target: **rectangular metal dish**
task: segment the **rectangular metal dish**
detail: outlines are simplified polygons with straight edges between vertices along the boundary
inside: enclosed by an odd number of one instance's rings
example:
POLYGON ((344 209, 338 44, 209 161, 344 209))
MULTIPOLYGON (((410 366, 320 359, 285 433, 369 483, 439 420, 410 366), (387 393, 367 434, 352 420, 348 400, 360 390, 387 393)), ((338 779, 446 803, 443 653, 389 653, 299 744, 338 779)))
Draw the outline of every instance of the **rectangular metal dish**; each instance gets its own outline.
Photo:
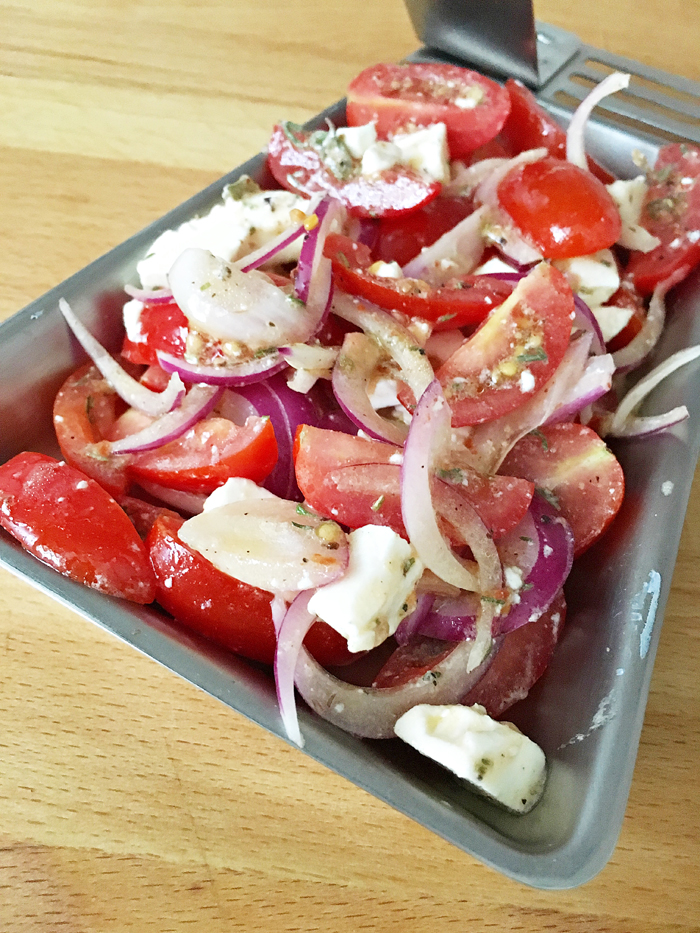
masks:
MULTIPOLYGON (((549 779, 543 800, 529 815, 517 817, 498 809, 401 743, 357 740, 300 709, 300 717, 308 754, 482 861, 517 880, 541 888, 567 888, 585 883, 603 867, 615 847, 628 797, 657 643, 700 443, 700 361, 673 376, 653 393, 648 410, 661 411, 684 402, 690 410, 690 421, 672 434, 614 446, 625 470, 628 492, 622 510, 605 538, 578 562, 567 585, 569 613, 560 647, 547 674, 527 700, 514 709, 512 719, 545 750, 549 763, 549 779)), ((208 208, 220 197, 222 186, 245 172, 264 180, 264 158, 261 154, 38 299, 0 327, 0 462, 26 449, 57 453, 51 422, 52 398, 64 378, 81 360, 56 305, 64 296, 91 330, 113 350, 119 346, 124 282, 133 281, 136 262, 159 233, 208 208)), ((224 652, 181 628, 155 609, 134 607, 73 583, 32 558, 2 532, 0 536, 0 562, 14 572, 278 736, 284 737, 271 674, 224 652)), ((581 46, 541 90, 540 99, 563 119, 594 81, 618 66, 637 74, 630 92, 605 105, 590 125, 590 149, 623 178, 636 173, 630 154, 636 147, 653 159, 660 141, 682 137, 700 140, 700 126, 689 118, 700 111, 698 86, 581 46), (654 106, 642 106, 640 94, 654 106)), ((659 360, 682 347, 700 342, 700 276, 696 273, 671 297, 668 326, 655 355, 659 360)), ((343 107, 340 103, 316 119, 342 120, 343 107)), ((420 58, 440 57, 424 49, 420 58)))

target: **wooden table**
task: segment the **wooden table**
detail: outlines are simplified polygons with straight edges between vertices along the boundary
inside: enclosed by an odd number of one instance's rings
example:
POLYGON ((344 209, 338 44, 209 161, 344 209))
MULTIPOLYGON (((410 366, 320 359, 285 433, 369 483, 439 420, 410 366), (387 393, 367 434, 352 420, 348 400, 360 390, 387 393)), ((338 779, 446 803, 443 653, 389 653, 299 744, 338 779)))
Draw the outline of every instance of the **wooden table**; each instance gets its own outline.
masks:
MULTIPOLYGON (((700 930, 698 773, 700 769, 700 641, 697 617, 700 562, 700 494, 692 497, 661 640, 631 796, 618 847, 606 869, 587 886, 568 892, 539 892, 506 880, 3 571, 0 575, 0 927, 2 933, 262 930, 417 931, 448 929, 652 933, 700 930)), ((400 0, 216 2, 212 0, 0 0, 0 315, 10 314, 264 146, 271 126, 280 117, 302 121, 342 95, 348 78, 373 61, 398 59, 418 46, 400 0)), ((578 33, 585 41, 699 79, 700 6, 675 0, 542 1, 537 17, 578 33)))

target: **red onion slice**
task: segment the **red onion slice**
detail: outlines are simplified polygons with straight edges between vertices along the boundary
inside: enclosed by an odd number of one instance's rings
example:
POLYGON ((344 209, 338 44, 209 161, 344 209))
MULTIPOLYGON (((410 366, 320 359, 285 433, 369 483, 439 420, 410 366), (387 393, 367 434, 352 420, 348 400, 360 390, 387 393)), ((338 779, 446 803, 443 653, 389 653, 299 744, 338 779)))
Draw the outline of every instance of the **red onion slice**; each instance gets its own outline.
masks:
POLYGON ((684 268, 676 271, 667 279, 657 285, 653 292, 650 300, 646 318, 641 329, 631 341, 623 348, 613 353, 613 358, 618 372, 628 372, 640 364, 655 347, 662 333, 666 318, 665 296, 670 289, 684 279, 688 271, 684 268))
POLYGON ((619 72, 613 72, 592 89, 579 105, 572 117, 567 131, 566 146, 566 156, 568 161, 584 169, 589 169, 585 150, 585 126, 591 113, 597 104, 605 97, 628 87, 631 75, 619 72))
POLYGON ((468 166, 462 165, 449 183, 443 186, 443 193, 450 195, 469 195, 495 170, 502 167, 509 159, 497 157, 482 159, 468 166))
POLYGON ((423 348, 417 344, 415 337, 389 314, 376 306, 352 297, 341 292, 336 292, 333 302, 333 312, 339 317, 359 327, 367 334, 377 339, 401 370, 402 378, 410 388, 417 401, 434 378, 434 373, 423 348))
POLYGON ((315 621, 315 616, 308 611, 308 603, 312 594, 308 592, 303 592, 296 596, 286 612, 277 630, 277 640, 274 663, 274 671, 279 710, 288 738, 300 747, 305 745, 299 726, 296 703, 294 682, 296 665, 306 634, 315 621))
POLYGON ((161 416, 142 430, 109 444, 109 454, 135 453, 155 449, 180 436, 192 426, 211 412, 221 396, 224 389, 202 385, 195 385, 188 393, 179 407, 161 416))
POLYGON ((367 738, 378 739, 394 737, 393 727, 398 718, 410 708, 420 703, 438 704, 457 703, 481 679, 498 649, 492 644, 486 654, 476 655, 474 642, 466 641, 458 644, 448 656, 434 666, 428 674, 397 687, 359 687, 342 681, 322 668, 303 646, 297 663, 295 681, 298 691, 309 706, 324 719, 354 735, 367 738))
POLYGON ((173 302, 173 296, 169 289, 159 288, 161 289, 143 289, 128 284, 124 286, 125 292, 132 298, 140 301, 146 304, 164 304, 173 302))
POLYGON ((232 265, 244 272, 258 268, 268 262, 310 229, 313 229, 313 222, 314 214, 321 200, 322 195, 317 195, 310 200, 306 209, 306 217, 287 228, 274 238, 255 251, 236 260, 232 265))
POLYGON ((153 392, 129 375, 89 332, 74 314, 67 301, 61 297, 58 304, 61 312, 76 338, 114 391, 131 407, 136 408, 153 417, 157 417, 177 407, 185 394, 185 386, 177 373, 173 374, 165 390, 161 392, 153 392))
POLYGON ((341 408, 355 424, 369 436, 375 439, 388 441, 402 447, 408 433, 408 427, 404 424, 384 418, 372 407, 368 392, 369 382, 382 355, 376 341, 362 333, 353 332, 345 335, 342 349, 333 368, 332 385, 335 396, 341 408))
POLYGON ((305 304, 307 317, 312 323, 306 335, 286 343, 298 342, 303 343, 316 333, 323 323, 329 311, 333 290, 332 265, 331 260, 324 256, 324 244, 328 234, 342 229, 347 215, 343 205, 337 199, 323 198, 315 212, 320 221, 307 235, 303 243, 297 268, 294 288, 296 297, 305 304))
POLYGON ((596 318, 588 304, 578 295, 574 292, 574 304, 575 310, 574 327, 592 335, 591 352, 595 354, 606 354, 605 342, 601 328, 596 318))
POLYGON ((406 278, 423 280, 438 287, 453 277, 471 273, 481 258, 485 246, 482 230, 488 219, 489 213, 487 208, 482 207, 476 210, 465 218, 431 245, 422 249, 420 253, 406 264, 402 271, 406 278))
POLYGON ((193 493, 176 490, 140 479, 139 485, 144 491, 157 500, 176 509, 180 512, 187 515, 193 515, 201 513, 208 494, 193 493))
POLYGON ((277 351, 261 355, 251 360, 224 367, 193 364, 163 351, 157 351, 158 362, 166 372, 178 374, 184 382, 221 386, 239 387, 263 380, 285 368, 287 364, 277 351))
POLYGON ((570 420, 587 406, 592 404, 604 395, 610 390, 615 369, 614 361, 610 353, 590 358, 581 377, 562 400, 557 408, 543 424, 550 424, 563 421, 570 420))

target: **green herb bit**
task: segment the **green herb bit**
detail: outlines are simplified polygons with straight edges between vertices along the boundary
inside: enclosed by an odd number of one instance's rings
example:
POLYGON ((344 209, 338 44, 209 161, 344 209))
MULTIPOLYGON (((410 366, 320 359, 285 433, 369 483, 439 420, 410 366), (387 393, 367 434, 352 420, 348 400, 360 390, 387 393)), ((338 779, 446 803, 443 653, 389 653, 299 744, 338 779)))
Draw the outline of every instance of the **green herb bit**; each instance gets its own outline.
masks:
POLYGON ((426 672, 421 679, 425 682, 430 683, 434 686, 436 686, 438 680, 441 676, 441 672, 432 670, 426 672))
POLYGON ((496 605, 503 606, 506 604, 506 600, 486 595, 481 595, 481 601, 489 603, 496 605))
POLYGON ((493 761, 487 757, 483 757, 478 763, 476 767, 476 774, 479 781, 483 780, 486 775, 488 771, 493 765, 493 761))
POLYGON ((542 347, 539 347, 521 354, 517 358, 517 360, 522 363, 528 363, 540 361, 547 362, 548 358, 547 354, 542 347))
POLYGON ((438 323, 443 323, 448 321, 456 317, 456 313, 449 313, 451 314, 446 314, 441 316, 437 318, 438 323))
POLYGON ((301 515, 309 517, 314 517, 314 513, 309 510, 302 504, 297 504, 296 508, 296 512, 301 515))
POLYGON ((533 539, 528 536, 520 536, 520 540, 521 540, 527 543, 533 543, 533 539))
POLYGON ((413 346, 409 348, 409 349, 420 354, 421 355, 425 355, 425 350, 422 348, 418 346, 413 346))
POLYGON ((276 347, 269 347, 267 348, 262 348, 258 350, 254 353, 254 357, 257 359, 273 354, 278 351, 276 347))
POLYGON ((535 429, 530 432, 530 434, 536 437, 540 440, 542 447, 543 451, 547 452, 549 449, 548 442, 546 437, 539 429, 535 429))
POLYGON ((402 569, 404 576, 406 576, 414 565, 415 563, 415 558, 408 558, 403 564, 402 569))
POLYGON ((205 282, 200 286, 200 290, 203 291, 208 289, 212 287, 210 282, 205 282))
POLYGON ((550 490, 544 487, 535 486, 536 490, 550 505, 552 505, 555 509, 560 510, 560 504, 558 499, 556 495, 550 490))
POLYGON ((233 201, 241 201, 252 195, 260 193, 262 190, 258 184, 249 176, 244 174, 235 181, 225 187, 223 193, 224 198, 233 201))
POLYGON ((373 511, 377 512, 381 509, 383 505, 386 497, 382 494, 372 503, 370 507, 373 511))
POLYGON ((455 484, 462 484, 464 480, 464 473, 460 468, 456 468, 442 469, 438 470, 437 474, 439 478, 455 484))

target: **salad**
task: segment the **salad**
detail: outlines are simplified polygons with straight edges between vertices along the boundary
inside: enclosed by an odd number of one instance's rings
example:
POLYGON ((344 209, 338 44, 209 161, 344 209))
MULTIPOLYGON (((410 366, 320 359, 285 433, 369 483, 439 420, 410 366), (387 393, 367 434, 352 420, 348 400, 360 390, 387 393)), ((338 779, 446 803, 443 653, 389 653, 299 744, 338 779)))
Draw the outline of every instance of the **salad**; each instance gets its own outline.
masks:
POLYGON ((358 737, 400 737, 516 812, 529 811, 541 794, 546 771, 543 753, 502 717, 544 674, 566 620, 564 585, 574 560, 604 534, 624 499, 624 472, 604 440, 666 431, 689 416, 686 408, 644 417, 638 407, 658 382, 700 354, 696 347, 673 355, 627 390, 631 373, 648 358, 664 327, 666 293, 700 263, 700 148, 671 143, 632 180, 616 180, 585 154, 585 121, 600 99, 625 87, 629 77, 614 72, 589 94, 564 132, 541 108, 531 92, 512 79, 503 86, 457 65, 377 65, 361 73, 348 88, 347 126, 309 130, 283 121, 273 129, 268 149, 269 186, 262 188, 245 176, 226 188, 212 211, 160 236, 138 265, 139 283, 125 283, 124 341, 117 359, 100 346, 62 299, 60 311, 91 360, 67 378, 54 402, 54 428, 64 460, 26 451, 0 467, 0 524, 35 556, 81 583, 141 604, 156 603, 179 622, 250 660, 273 666, 282 719, 290 739, 303 745, 296 709, 297 693, 318 714, 358 737))

